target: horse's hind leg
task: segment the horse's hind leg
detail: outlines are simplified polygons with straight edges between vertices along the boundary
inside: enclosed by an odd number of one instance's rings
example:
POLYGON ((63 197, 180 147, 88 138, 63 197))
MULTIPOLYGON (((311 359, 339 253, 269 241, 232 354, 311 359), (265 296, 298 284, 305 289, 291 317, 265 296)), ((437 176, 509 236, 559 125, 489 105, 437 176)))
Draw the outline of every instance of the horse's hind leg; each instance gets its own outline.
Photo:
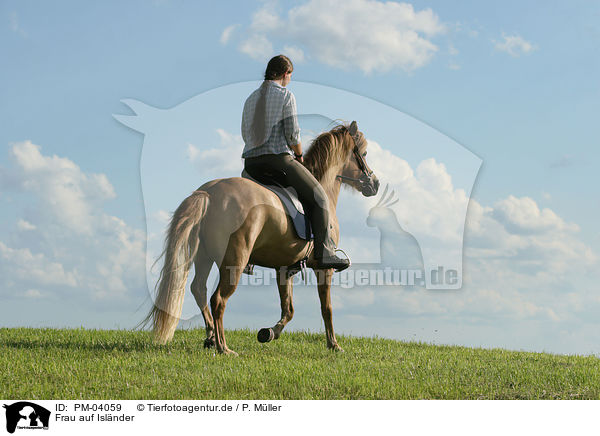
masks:
POLYGON ((264 328, 259 331, 257 337, 258 341, 263 343, 279 338, 282 331, 286 325, 292 318, 294 313, 293 302, 293 277, 285 278, 286 269, 281 269, 277 271, 277 283, 280 295, 281 311, 281 318, 273 328, 264 328))
POLYGON ((234 292, 236 288, 243 270, 247 262, 249 257, 247 253, 243 254, 240 252, 233 256, 226 256, 219 270, 220 276, 217 288, 211 298, 211 309, 214 320, 215 336, 215 343, 217 351, 221 353, 238 355, 227 347, 224 334, 223 319, 224 312, 227 301, 234 292))
POLYGON ((207 302, 207 282, 213 262, 202 250, 199 250, 194 262, 195 262, 195 275, 191 285, 191 291, 202 313, 204 319, 206 330, 206 338, 204 344, 204 348, 210 348, 215 345, 214 324, 207 302))

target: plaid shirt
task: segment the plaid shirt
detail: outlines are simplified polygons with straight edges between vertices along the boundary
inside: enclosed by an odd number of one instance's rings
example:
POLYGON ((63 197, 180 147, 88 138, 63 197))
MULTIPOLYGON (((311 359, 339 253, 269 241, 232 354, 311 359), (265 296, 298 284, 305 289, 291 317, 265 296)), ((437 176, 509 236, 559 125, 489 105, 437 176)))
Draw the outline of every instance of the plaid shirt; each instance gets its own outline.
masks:
POLYGON ((266 142, 259 144, 253 144, 252 124, 255 110, 260 94, 260 88, 254 91, 245 102, 242 119, 242 134, 245 144, 242 155, 243 159, 268 154, 294 153, 289 146, 300 143, 300 130, 298 124, 296 102, 293 93, 284 87, 273 81, 267 81, 266 100, 266 112, 265 117, 267 126, 272 126, 266 142))

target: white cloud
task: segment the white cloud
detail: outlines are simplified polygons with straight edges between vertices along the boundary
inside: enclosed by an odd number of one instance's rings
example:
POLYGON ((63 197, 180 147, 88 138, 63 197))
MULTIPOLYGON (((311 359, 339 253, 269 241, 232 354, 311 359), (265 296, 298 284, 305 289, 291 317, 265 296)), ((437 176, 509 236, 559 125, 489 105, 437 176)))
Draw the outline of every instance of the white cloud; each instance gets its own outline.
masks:
POLYGON ((114 189, 104 174, 94 174, 88 175, 82 172, 78 166, 70 160, 56 156, 43 156, 40 151, 40 147, 28 141, 13 144, 10 152, 20 171, 22 178, 20 182, 22 189, 36 194, 44 207, 55 214, 76 233, 91 233, 92 211, 92 204, 116 197, 114 189))
POLYGON ((106 214, 103 209, 104 202, 117 196, 112 185, 104 174, 86 174, 72 161, 66 158, 44 155, 38 145, 26 141, 12 145, 10 152, 14 165, 10 169, 13 182, 7 189, 19 190, 22 201, 26 202, 28 219, 17 219, 17 228, 22 231, 13 235, 10 246, 0 240, 0 269, 1 291, 4 296, 19 295, 25 289, 36 290, 26 295, 31 298, 53 295, 67 295, 85 299, 120 298, 131 296, 132 292, 144 289, 144 236, 142 232, 131 228, 119 218, 106 214))
POLYGON ((0 256, 2 263, 0 267, 1 275, 7 283, 15 283, 15 280, 21 283, 33 283, 43 285, 56 285, 73 287, 77 285, 77 281, 74 273, 66 271, 64 267, 61 263, 48 259, 48 257, 40 253, 34 254, 27 248, 18 248, 16 249, 9 247, 0 241, 0 256))
POLYGON ((518 35, 507 35, 503 34, 503 41, 493 41, 495 48, 500 51, 507 53, 514 57, 518 57, 524 54, 529 54, 537 49, 536 45, 524 39, 518 35))
POLYGON ((36 228, 36 226, 23 219, 19 219, 17 222, 17 226, 19 230, 27 231, 30 230, 35 230, 36 228))
POLYGON ((254 59, 262 61, 274 55, 274 49, 271 43, 265 35, 257 34, 251 34, 248 38, 243 41, 239 46, 239 50, 254 59))
POLYGON ((566 222, 550 209, 540 209, 535 201, 528 197, 519 198, 510 196, 495 203, 494 207, 482 207, 476 200, 471 200, 467 217, 465 255, 475 259, 489 259, 504 262, 503 269, 508 272, 520 269, 525 275, 541 277, 541 274, 554 281, 561 279, 567 270, 585 268, 595 263, 597 259, 593 251, 577 238, 579 227, 575 224, 566 222))
POLYGON ((38 290, 34 289, 30 289, 26 291, 24 295, 26 298, 35 299, 43 298, 45 296, 38 290))
POLYGON ((212 177, 217 178, 227 175, 240 176, 243 166, 241 157, 239 159, 240 151, 245 146, 241 135, 232 134, 222 129, 216 129, 220 142, 219 146, 212 148, 201 150, 192 144, 188 144, 187 153, 188 159, 198 167, 202 172, 203 177, 208 178, 212 177))
POLYGON ((302 63, 305 61, 305 57, 304 52, 301 48, 295 46, 287 45, 283 48, 285 54, 292 59, 294 63, 302 63))
POLYGON ((278 16, 272 4, 267 4, 253 14, 252 21, 239 47, 240 51, 258 60, 265 60, 276 53, 272 41, 281 41, 283 49, 287 48, 293 62, 293 55, 299 55, 299 62, 308 56, 330 66, 345 69, 357 68, 365 73, 382 72, 399 69, 409 72, 422 67, 430 61, 438 49, 431 38, 445 31, 445 27, 431 9, 415 11, 413 5, 406 3, 384 2, 372 0, 312 0, 289 10, 286 16, 278 16))
POLYGON ((574 224, 568 224, 551 210, 547 208, 540 210, 536 202, 532 199, 528 197, 517 198, 512 195, 496 203, 492 214, 497 221, 503 224, 506 229, 511 233, 516 234, 526 234, 556 231, 578 231, 578 226, 574 224))
POLYGON ((233 25, 227 26, 223 31, 221 35, 220 40, 221 44, 226 45, 230 40, 235 30, 240 25, 234 24, 233 25))
POLYGON ((277 14, 273 11, 274 3, 266 3, 262 8, 256 11, 253 15, 251 26, 252 30, 257 31, 269 31, 279 29, 282 25, 280 18, 277 14))
POLYGON ((192 144, 187 144, 186 155, 189 160, 193 162, 197 159, 200 153, 200 150, 192 144))
POLYGON ((466 206, 469 200, 463 190, 454 188, 451 177, 448 173, 445 165, 432 158, 423 160, 414 171, 408 163, 388 150, 384 149, 377 142, 369 140, 369 163, 379 178, 394 187, 396 196, 402 200, 403 205, 408 207, 396 206, 394 210, 403 229, 414 235, 434 235, 438 239, 447 243, 454 241, 462 235, 462 229, 464 225, 464 218, 462 211, 466 206))
POLYGON ((168 224, 171 219, 171 215, 168 211, 164 210, 159 210, 154 214, 153 218, 160 222, 160 223, 164 225, 168 224))

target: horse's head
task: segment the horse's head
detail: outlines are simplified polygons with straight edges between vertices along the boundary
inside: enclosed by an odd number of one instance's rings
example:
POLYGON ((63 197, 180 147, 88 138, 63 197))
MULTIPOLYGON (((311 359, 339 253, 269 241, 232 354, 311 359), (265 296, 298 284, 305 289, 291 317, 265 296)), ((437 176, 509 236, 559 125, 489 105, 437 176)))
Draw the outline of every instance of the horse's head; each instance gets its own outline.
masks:
POLYGON ((343 182, 351 186, 355 189, 361 192, 364 196, 368 197, 376 195, 380 184, 378 179, 368 165, 366 160, 367 150, 367 142, 363 133, 358 130, 356 121, 352 121, 346 130, 346 134, 345 141, 349 141, 351 152, 342 169, 341 174, 336 177, 343 182))

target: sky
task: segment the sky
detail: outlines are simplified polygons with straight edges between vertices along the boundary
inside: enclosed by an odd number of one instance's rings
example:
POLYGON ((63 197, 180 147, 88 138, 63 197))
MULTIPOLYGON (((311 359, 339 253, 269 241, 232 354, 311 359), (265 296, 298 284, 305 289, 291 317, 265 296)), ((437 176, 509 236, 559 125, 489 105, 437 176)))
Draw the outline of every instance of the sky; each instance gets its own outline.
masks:
MULTIPOLYGON (((4 0, 0 5, 0 271, 1 326, 132 328, 143 318, 148 301, 147 262, 161 242, 161 225, 185 195, 210 178, 236 174, 241 168, 239 123, 243 99, 258 85, 269 57, 285 52, 296 65, 290 87, 297 97, 299 114, 319 114, 330 119, 355 119, 369 141, 369 163, 400 200, 394 211, 400 223, 416 237, 423 250, 446 242, 459 251, 462 283, 460 290, 403 289, 363 286, 332 290, 336 332, 438 343, 598 355, 598 269, 600 205, 595 161, 599 158, 600 58, 600 5, 589 1, 461 2, 434 1, 410 3, 352 0, 238 2, 215 4, 169 1, 83 3, 63 1, 48 3, 4 0)), ((364 224, 375 202, 343 190, 340 200, 341 243, 360 265, 377 257, 378 230, 364 224)), ((227 306, 226 327, 261 328, 278 320, 277 291, 268 287, 240 288, 227 306)), ((316 290, 298 285, 296 314, 288 329, 322 330, 316 290)), ((304 142, 327 125, 301 116, 304 142)), ((197 325, 198 310, 188 292, 183 325, 197 325)))

